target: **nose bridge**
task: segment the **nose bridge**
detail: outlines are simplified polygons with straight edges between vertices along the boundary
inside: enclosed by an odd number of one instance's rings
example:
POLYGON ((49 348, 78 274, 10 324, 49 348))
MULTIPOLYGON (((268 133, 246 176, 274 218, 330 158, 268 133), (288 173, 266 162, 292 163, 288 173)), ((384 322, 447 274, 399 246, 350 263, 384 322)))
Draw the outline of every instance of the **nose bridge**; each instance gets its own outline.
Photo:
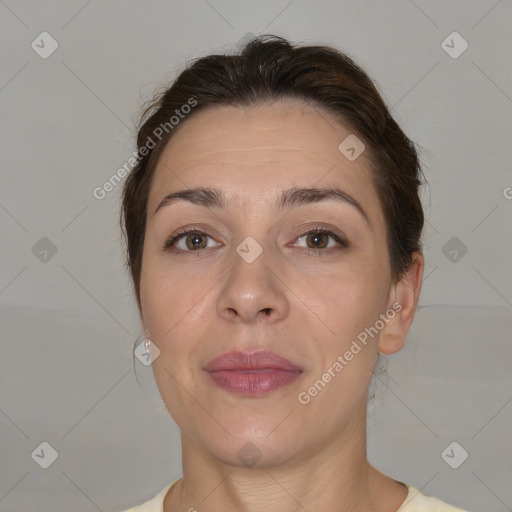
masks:
POLYGON ((247 294, 258 292, 258 288, 262 289, 270 285, 269 279, 270 255, 269 241, 260 234, 255 235, 257 236, 249 235, 242 239, 234 248, 234 252, 232 256, 233 267, 230 278, 241 291, 245 288, 247 294))
POLYGON ((274 275, 275 270, 271 270, 274 265, 271 260, 274 252, 270 246, 271 242, 263 230, 259 230, 258 234, 245 236, 234 248, 231 256, 232 268, 218 298, 218 311, 221 316, 232 320, 235 316, 247 322, 255 320, 260 313, 273 318, 281 318, 288 313, 288 305, 285 291, 279 281, 274 275))

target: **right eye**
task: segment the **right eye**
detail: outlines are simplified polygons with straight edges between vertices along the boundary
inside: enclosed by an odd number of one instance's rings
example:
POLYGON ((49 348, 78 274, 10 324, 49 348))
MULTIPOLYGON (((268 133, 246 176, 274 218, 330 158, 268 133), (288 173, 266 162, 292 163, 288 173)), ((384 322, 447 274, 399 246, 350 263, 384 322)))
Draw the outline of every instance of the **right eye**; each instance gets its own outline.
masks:
POLYGON ((176 253, 193 252, 198 252, 198 249, 210 248, 207 245, 207 238, 211 238, 209 235, 196 229, 187 229, 171 236, 165 243, 163 249, 165 251, 176 253))

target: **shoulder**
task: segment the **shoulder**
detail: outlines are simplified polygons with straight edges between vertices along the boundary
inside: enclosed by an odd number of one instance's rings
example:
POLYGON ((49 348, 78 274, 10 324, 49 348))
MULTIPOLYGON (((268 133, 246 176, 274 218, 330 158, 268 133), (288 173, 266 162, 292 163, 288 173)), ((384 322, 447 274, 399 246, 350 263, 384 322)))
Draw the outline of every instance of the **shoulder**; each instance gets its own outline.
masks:
POLYGON ((128 509, 122 512, 163 512, 163 505, 164 499, 166 495, 169 490, 179 479, 169 484, 163 489, 153 498, 149 500, 138 506, 128 509))
POLYGON ((409 490, 408 494, 403 504, 396 512, 469 512, 447 503, 435 497, 422 494, 419 490, 408 484, 406 484, 409 490))

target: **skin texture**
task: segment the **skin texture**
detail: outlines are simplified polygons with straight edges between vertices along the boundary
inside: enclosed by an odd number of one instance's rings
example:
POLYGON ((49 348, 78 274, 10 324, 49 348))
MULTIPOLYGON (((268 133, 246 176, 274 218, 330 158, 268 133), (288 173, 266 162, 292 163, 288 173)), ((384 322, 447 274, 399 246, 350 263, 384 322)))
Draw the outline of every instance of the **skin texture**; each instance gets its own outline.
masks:
MULTIPOLYGON (((366 399, 378 352, 391 355, 402 347, 417 305, 424 267, 423 259, 418 252, 410 271, 399 281, 393 283, 386 240, 386 224, 364 153, 351 163, 337 148, 351 132, 324 112, 296 100, 281 101, 249 108, 222 106, 205 109, 187 119, 169 142, 158 163, 150 192, 141 279, 142 322, 160 353, 152 367, 163 401, 182 432, 183 478, 166 496, 163 510, 240 511, 348 510, 395 512, 404 501, 408 490, 370 465, 366 457, 366 399), (272 350, 303 368, 300 378, 262 397, 244 397, 217 388, 203 368, 211 359, 229 350, 272 350), (346 352, 357 335, 373 324, 397 301, 403 308, 306 406, 298 402, 298 394, 312 386, 337 359, 346 352), (276 199, 289 187, 337 186, 352 195, 366 211, 369 222, 350 204, 329 200, 276 211, 276 199), (199 186, 220 188, 230 202, 226 208, 204 207, 180 200, 153 213, 168 193, 199 186), (198 225, 206 249, 190 249, 194 235, 189 235, 189 252, 176 254, 162 250, 167 239, 179 229, 198 225), (236 247, 249 235, 264 249, 250 265, 236 253, 236 247), (249 441, 257 447, 262 456, 255 466, 247 468, 236 455, 249 441), (347 249, 325 234, 317 243, 308 232, 317 225, 347 238, 347 249)), ((186 235, 177 244, 186 251, 186 235)))

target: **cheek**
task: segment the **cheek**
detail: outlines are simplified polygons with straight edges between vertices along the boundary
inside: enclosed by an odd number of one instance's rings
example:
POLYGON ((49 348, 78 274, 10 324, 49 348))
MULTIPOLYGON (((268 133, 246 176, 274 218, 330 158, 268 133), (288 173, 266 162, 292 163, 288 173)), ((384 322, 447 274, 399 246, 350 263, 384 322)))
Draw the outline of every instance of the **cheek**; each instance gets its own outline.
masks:
POLYGON ((147 326, 151 339, 160 350, 160 364, 181 381, 190 383, 194 376, 189 363, 199 359, 205 343, 211 338, 211 316, 216 307, 212 302, 213 293, 207 293, 214 290, 217 279, 209 278, 208 273, 175 267, 170 270, 163 259, 151 261, 148 257, 147 266, 141 280, 141 293, 147 326))
POLYGON ((151 275, 147 274, 143 283, 142 292, 144 310, 150 338, 161 352, 153 365, 154 376, 162 396, 173 416, 187 400, 178 382, 190 390, 195 376, 189 363, 193 357, 193 353, 197 348, 198 341, 202 335, 194 326, 198 327, 202 324, 192 317, 196 314, 194 307, 199 301, 201 297, 197 290, 197 286, 191 286, 184 284, 183 280, 169 273, 160 275, 156 271, 151 275))
POLYGON ((370 324, 372 324, 385 307, 387 283, 386 275, 380 271, 375 261, 365 260, 361 258, 344 266, 340 266, 338 273, 325 277, 312 288, 304 287, 302 293, 306 296, 314 297, 317 309, 321 314, 330 330, 335 332, 338 337, 348 341, 347 336, 355 335, 370 324))
POLYGON ((142 305, 144 312, 146 324, 153 341, 162 349, 166 345, 180 325, 180 321, 186 320, 187 314, 200 299, 197 286, 175 271, 170 272, 161 259, 149 255, 144 261, 140 284, 142 305))

